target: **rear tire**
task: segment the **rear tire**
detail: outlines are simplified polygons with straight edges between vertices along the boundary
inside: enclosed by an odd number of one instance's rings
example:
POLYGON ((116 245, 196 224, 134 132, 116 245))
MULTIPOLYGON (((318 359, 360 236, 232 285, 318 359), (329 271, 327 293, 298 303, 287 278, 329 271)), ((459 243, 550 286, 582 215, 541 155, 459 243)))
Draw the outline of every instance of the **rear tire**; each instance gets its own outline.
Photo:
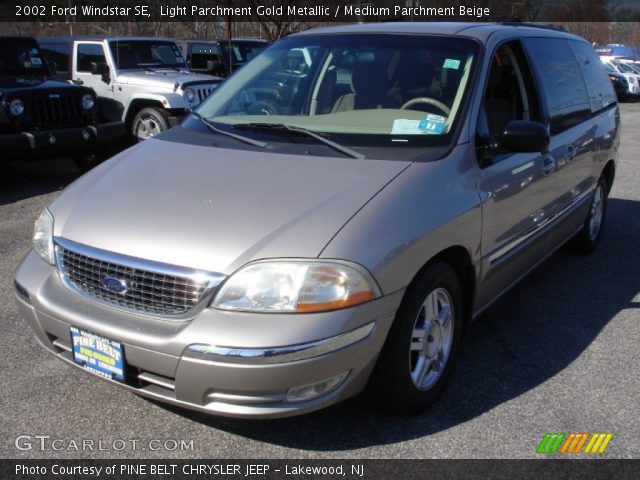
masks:
POLYGON ((460 342, 463 319, 462 293, 459 280, 453 268, 444 262, 437 262, 427 268, 410 286, 402 302, 369 382, 367 390, 372 399, 385 409, 398 414, 413 414, 422 411, 435 402, 442 392, 451 373, 460 342))
POLYGON ((136 114, 132 123, 132 128, 131 132, 135 141, 140 142, 157 135, 169 129, 168 115, 164 110, 152 107, 148 107, 141 110, 136 114))
POLYGON ((581 230, 572 240, 570 245, 573 250, 581 254, 587 255, 593 252, 597 247, 601 239, 603 230, 606 213, 608 186, 606 179, 602 176, 599 180, 594 191, 587 216, 581 230))

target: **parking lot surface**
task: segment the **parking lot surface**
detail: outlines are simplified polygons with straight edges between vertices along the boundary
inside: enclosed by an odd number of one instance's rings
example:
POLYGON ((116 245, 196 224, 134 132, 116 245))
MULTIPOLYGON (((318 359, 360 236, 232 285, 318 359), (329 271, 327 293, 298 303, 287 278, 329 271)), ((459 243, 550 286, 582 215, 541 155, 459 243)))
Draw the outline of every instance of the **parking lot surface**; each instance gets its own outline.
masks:
POLYGON ((153 403, 79 371, 55 359, 36 343, 29 327, 19 315, 13 299, 13 271, 30 246, 33 223, 39 212, 79 175, 70 160, 50 160, 26 164, 0 165, 0 442, 0 458, 83 457, 304 458, 536 458, 536 448, 547 432, 606 432, 614 434, 603 457, 640 458, 640 146, 640 103, 621 104, 623 127, 622 150, 614 187, 609 201, 603 242, 593 256, 583 257, 561 250, 489 309, 469 330, 449 385, 439 402, 425 413, 409 419, 382 414, 360 397, 317 413, 285 420, 253 421, 216 418, 153 403), (82 448, 82 440, 93 440, 92 448, 82 448))

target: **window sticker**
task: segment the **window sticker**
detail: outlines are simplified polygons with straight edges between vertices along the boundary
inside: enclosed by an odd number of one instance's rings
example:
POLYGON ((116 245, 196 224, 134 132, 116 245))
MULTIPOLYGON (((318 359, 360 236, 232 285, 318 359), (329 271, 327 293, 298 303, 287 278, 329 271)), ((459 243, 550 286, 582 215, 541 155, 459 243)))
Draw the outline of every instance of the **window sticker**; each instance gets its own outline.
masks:
POLYGON ((42 65, 42 63, 40 60, 40 53, 39 53, 37 48, 33 48, 29 51, 28 56, 29 54, 29 60, 30 64, 28 68, 33 68, 33 67, 42 65))
POLYGON ((428 114, 425 119, 420 120, 418 127, 423 133, 432 134, 441 134, 445 131, 446 125, 446 119, 441 116, 432 114, 428 114))
POLYGON ((448 69, 453 69, 458 70, 460 66, 460 60, 454 59, 448 59, 448 58, 444 60, 443 68, 448 69))

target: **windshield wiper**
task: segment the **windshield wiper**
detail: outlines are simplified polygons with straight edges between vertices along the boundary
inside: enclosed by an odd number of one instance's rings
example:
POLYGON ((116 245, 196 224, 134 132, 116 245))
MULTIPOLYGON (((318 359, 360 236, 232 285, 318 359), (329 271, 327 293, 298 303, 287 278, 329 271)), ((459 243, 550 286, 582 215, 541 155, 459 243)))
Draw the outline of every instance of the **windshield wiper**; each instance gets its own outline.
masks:
POLYGON ((276 123, 248 123, 244 124, 237 124, 232 127, 238 129, 261 130, 276 132, 296 132, 313 138, 335 150, 353 158, 362 159, 367 158, 363 154, 330 140, 312 131, 300 127, 276 123))
POLYGON ((263 142, 239 135, 223 130, 217 127, 198 112, 192 112, 193 116, 198 119, 211 131, 218 134, 233 138, 239 141, 244 143, 262 148, 266 148, 268 144, 265 142, 263 142))

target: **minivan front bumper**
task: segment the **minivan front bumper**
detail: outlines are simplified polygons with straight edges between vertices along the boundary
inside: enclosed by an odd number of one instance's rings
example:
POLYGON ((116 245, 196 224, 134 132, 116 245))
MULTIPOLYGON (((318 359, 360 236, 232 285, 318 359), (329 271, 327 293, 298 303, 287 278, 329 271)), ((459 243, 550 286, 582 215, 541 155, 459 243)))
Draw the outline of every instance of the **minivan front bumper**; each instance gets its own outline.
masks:
POLYGON ((30 252, 17 269, 15 294, 20 310, 35 332, 39 343, 58 358, 89 373, 73 361, 70 327, 79 328, 122 343, 127 370, 124 382, 100 378, 152 399, 207 413, 234 417, 267 418, 291 416, 319 409, 359 393, 364 387, 382 347, 404 292, 400 291, 353 308, 317 314, 251 314, 240 312, 225 312, 207 307, 190 319, 176 321, 117 310, 84 297, 66 286, 55 269, 30 252), (298 400, 291 392, 309 391, 318 390, 318 395, 298 400), (331 385, 325 391, 323 385, 331 385))

